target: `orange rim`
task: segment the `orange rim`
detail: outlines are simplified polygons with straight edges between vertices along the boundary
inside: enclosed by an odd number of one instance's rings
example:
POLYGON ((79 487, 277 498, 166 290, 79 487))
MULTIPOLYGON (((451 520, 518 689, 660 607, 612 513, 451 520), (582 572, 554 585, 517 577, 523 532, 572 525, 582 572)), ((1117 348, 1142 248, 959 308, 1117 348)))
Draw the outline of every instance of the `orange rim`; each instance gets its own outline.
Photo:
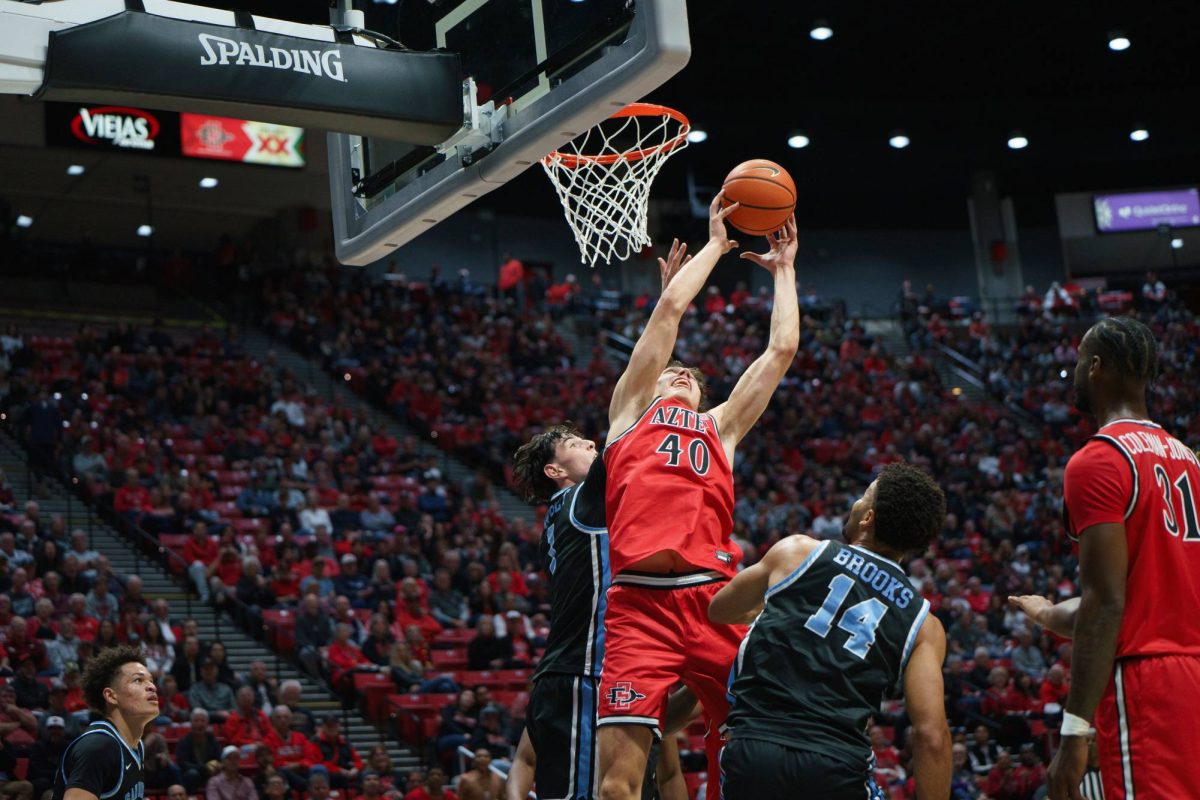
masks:
POLYGON ((611 115, 610 120, 637 116, 656 117, 669 117, 680 124, 681 129, 678 135, 661 144, 624 153, 603 154, 594 156, 553 151, 544 158, 544 162, 555 161, 566 169, 573 169, 585 165, 611 165, 619 161, 637 161, 659 152, 672 150, 684 143, 690 129, 690 123, 683 113, 666 106, 646 103, 634 103, 628 105, 611 115))

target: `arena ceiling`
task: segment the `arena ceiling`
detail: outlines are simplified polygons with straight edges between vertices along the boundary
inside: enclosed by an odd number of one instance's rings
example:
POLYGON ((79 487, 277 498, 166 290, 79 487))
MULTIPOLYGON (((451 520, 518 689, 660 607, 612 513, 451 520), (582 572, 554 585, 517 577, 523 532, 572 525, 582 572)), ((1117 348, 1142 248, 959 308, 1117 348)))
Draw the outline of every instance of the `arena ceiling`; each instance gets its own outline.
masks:
MULTIPOLYGON (((967 184, 973 170, 994 171, 1004 194, 1014 196, 1021 225, 1054 223, 1054 192, 1187 184, 1200 182, 1200 150, 1191 117, 1200 80, 1193 33, 1200 29, 1200 4, 1179 0, 1134 4, 1071 2, 950 3, 903 4, 848 0, 809 2, 746 0, 739 4, 691 0, 689 12, 694 54, 688 67, 649 98, 681 108, 710 136, 673 159, 661 178, 657 196, 681 196, 688 171, 702 184, 716 185, 733 164, 750 157, 773 158, 791 170, 800 189, 799 216, 811 227, 964 227, 967 184), (810 38, 809 31, 819 19, 827 21, 834 35, 823 42, 810 38), (1120 53, 1108 48, 1110 33, 1120 30, 1132 45, 1120 53), (810 138, 809 147, 791 150, 785 140, 798 129, 810 138), (1015 130, 1028 137, 1029 147, 1015 152, 1005 144, 1015 130), (912 141, 901 151, 887 145, 896 130, 912 141), (1131 141, 1130 132, 1140 125, 1150 133, 1147 141, 1131 141)), ((162 199, 182 221, 190 214, 207 235, 223 227, 245 227, 299 201, 327 208, 322 144, 309 135, 310 167, 300 173, 221 164, 207 170, 220 172, 221 190, 206 192, 194 188, 200 168, 194 163, 109 157, 87 192, 108 197, 113 223, 142 196, 128 189, 135 174, 150 173, 162 199)), ((36 153, 8 141, 0 149, 0 194, 42 198, 68 222, 86 183, 73 189, 62 172, 65 150, 36 153)), ((355 1, 368 12, 368 25, 418 48, 435 5, 426 0, 405 0, 394 5, 355 1)), ((494 207, 557 215, 557 204, 539 169, 481 201, 494 207)), ((202 4, 309 22, 328 22, 326 0, 193 0, 202 4)))

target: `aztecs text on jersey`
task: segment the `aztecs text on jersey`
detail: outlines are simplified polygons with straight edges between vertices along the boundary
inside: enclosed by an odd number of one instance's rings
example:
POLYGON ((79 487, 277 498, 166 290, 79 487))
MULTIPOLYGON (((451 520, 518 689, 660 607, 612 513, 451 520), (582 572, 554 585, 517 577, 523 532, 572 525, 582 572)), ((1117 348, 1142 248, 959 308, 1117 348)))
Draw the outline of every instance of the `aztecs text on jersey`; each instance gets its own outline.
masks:
POLYGON ((1156 424, 1141 420, 1117 420, 1101 428, 1069 461, 1064 479, 1064 509, 1068 531, 1074 539, 1096 524, 1117 523, 1124 524, 1128 555, 1125 609, 1117 643, 1116 657, 1177 654, 1200 656, 1200 523, 1196 506, 1200 503, 1200 464, 1195 453, 1156 424))
POLYGON ((713 570, 732 577, 743 554, 731 539, 734 498, 732 474, 712 415, 695 412, 672 398, 657 398, 632 426, 607 445, 604 454, 608 475, 606 506, 613 576, 619 574, 631 564, 661 551, 672 550, 698 569, 713 570))

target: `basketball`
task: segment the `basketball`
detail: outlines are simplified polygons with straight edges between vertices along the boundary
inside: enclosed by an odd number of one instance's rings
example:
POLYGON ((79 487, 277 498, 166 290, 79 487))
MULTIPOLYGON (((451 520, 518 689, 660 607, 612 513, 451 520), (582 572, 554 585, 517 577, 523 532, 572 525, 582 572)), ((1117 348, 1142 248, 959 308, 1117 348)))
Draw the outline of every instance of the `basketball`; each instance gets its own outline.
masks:
POLYGON ((723 183, 725 201, 730 204, 736 202, 741 205, 726 219, 732 226, 746 234, 765 235, 782 228, 794 210, 796 199, 795 183, 789 173, 776 163, 763 159, 753 159, 741 163, 730 172, 723 183))

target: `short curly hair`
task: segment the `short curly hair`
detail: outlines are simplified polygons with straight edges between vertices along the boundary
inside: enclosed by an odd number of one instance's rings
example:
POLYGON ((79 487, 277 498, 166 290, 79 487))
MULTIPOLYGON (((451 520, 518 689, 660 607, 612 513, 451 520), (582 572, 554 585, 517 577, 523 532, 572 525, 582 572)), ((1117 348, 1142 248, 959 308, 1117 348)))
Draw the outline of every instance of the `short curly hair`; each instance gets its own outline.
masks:
POLYGON ((874 539, 904 555, 924 552, 941 532, 946 515, 946 500, 943 490, 927 472, 903 462, 886 465, 880 472, 876 480, 874 539))
POLYGON ((136 663, 145 666, 145 660, 139 648, 123 645, 105 649, 88 660, 81 682, 84 698, 90 708, 102 714, 107 714, 107 705, 103 694, 105 689, 111 687, 113 682, 121 667, 128 663, 136 663))
POLYGON ((534 436, 517 450, 514 456, 512 483, 517 494, 528 503, 545 503, 558 488, 557 484, 545 474, 545 466, 555 459, 557 443, 571 438, 583 436, 570 421, 547 429, 541 433, 534 436))

